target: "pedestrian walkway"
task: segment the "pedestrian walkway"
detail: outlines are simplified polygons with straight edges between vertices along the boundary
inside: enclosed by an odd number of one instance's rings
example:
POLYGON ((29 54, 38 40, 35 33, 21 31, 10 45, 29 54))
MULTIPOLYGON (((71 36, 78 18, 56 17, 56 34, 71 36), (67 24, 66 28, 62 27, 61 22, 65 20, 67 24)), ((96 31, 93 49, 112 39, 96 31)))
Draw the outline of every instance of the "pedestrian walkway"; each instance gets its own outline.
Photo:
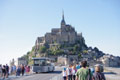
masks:
POLYGON ((4 79, 2 78, 0 78, 0 80, 10 80, 16 78, 18 78, 14 75, 10 75, 9 77, 4 79))
MULTIPOLYGON (((9 77, 4 79, 2 78, 0 78, 0 80, 14 80, 21 77, 24 77, 22 76, 10 75, 9 77)), ((32 74, 25 74, 24 76, 30 76, 32 74)))
POLYGON ((62 80, 62 74, 58 75, 50 79, 51 80, 62 80))
POLYGON ((109 67, 105 67, 106 71, 104 72, 106 77, 106 80, 120 80, 120 68, 115 68, 109 67))
POLYGON ((2 78, 0 78, 0 80, 13 80, 17 78, 22 77, 20 76, 10 75, 9 77, 4 79, 2 78))

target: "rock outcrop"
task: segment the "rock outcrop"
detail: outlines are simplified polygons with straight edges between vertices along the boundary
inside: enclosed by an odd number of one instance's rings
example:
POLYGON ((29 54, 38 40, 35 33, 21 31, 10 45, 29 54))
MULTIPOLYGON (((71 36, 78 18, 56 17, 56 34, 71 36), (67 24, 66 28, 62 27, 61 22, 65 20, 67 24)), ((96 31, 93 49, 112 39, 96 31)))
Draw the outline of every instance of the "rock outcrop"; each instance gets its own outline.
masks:
POLYGON ((103 66, 110 67, 120 67, 120 57, 116 56, 118 57, 111 55, 107 54, 100 58, 100 61, 103 61, 101 62, 105 65, 103 66))

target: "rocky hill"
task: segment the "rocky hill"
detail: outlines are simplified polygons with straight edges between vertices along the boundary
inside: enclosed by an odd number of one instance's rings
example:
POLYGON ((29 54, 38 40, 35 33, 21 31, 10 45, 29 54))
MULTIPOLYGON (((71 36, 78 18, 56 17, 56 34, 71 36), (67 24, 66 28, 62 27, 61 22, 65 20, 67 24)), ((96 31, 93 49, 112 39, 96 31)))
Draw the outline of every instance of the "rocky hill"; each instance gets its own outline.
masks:
MULTIPOLYGON (((64 19, 64 14, 63 14, 61 23, 61 27, 59 28, 53 28, 50 33, 46 33, 44 36, 40 37, 38 37, 35 43, 35 46, 33 46, 32 50, 25 55, 21 57, 24 58, 29 62, 27 63, 32 64, 32 60, 30 60, 34 57, 44 57, 59 56, 63 56, 67 55, 65 56, 72 55, 78 55, 79 59, 80 60, 85 59, 91 61, 95 61, 93 60, 97 61, 97 60, 103 63, 106 61, 102 62, 103 59, 101 58, 104 57, 105 53, 104 53, 97 48, 88 47, 85 43, 84 36, 83 38, 82 33, 77 33, 74 28, 74 27, 70 26, 72 25, 66 24, 66 23, 64 19)), ((114 63, 118 65, 119 67, 120 63, 114 63)), ((119 56, 118 59, 119 60, 120 60, 119 56)))

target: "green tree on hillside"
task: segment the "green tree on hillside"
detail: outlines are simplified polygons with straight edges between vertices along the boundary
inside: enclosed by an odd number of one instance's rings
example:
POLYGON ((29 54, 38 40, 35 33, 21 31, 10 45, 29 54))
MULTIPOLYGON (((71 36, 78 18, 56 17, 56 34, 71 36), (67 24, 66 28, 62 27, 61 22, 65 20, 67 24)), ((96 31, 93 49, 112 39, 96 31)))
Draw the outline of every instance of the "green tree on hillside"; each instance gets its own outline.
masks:
POLYGON ((55 56, 56 55, 60 55, 64 53, 65 52, 61 50, 57 50, 53 52, 55 56))
POLYGON ((41 46, 39 50, 37 51, 40 53, 45 53, 47 49, 45 46, 41 46))
POLYGON ((83 50, 83 53, 88 53, 88 51, 87 50, 83 50))

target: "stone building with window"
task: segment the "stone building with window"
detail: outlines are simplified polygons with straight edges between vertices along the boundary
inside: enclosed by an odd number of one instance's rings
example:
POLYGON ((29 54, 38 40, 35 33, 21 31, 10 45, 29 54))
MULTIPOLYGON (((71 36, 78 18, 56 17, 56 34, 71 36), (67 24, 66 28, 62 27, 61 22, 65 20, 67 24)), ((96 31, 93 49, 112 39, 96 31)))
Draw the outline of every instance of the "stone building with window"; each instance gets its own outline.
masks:
POLYGON ((73 65, 77 63, 78 63, 78 55, 69 55, 65 56, 62 56, 58 57, 57 62, 58 63, 62 65, 73 65))
POLYGON ((18 58, 18 65, 22 65, 20 64, 24 65, 28 65, 28 61, 24 58, 18 58))
POLYGON ((69 44, 67 45, 75 44, 78 40, 83 48, 86 47, 84 37, 83 38, 82 33, 77 33, 74 28, 75 27, 70 26, 72 25, 66 24, 64 17, 64 13, 62 16, 62 18, 60 26, 62 27, 58 28, 53 28, 51 31, 51 32, 46 33, 45 36, 41 37, 38 37, 35 43, 35 47, 36 49, 34 50, 38 50, 40 47, 46 45, 47 43, 50 48, 51 44, 52 44, 56 43, 61 45, 64 44, 69 44))

